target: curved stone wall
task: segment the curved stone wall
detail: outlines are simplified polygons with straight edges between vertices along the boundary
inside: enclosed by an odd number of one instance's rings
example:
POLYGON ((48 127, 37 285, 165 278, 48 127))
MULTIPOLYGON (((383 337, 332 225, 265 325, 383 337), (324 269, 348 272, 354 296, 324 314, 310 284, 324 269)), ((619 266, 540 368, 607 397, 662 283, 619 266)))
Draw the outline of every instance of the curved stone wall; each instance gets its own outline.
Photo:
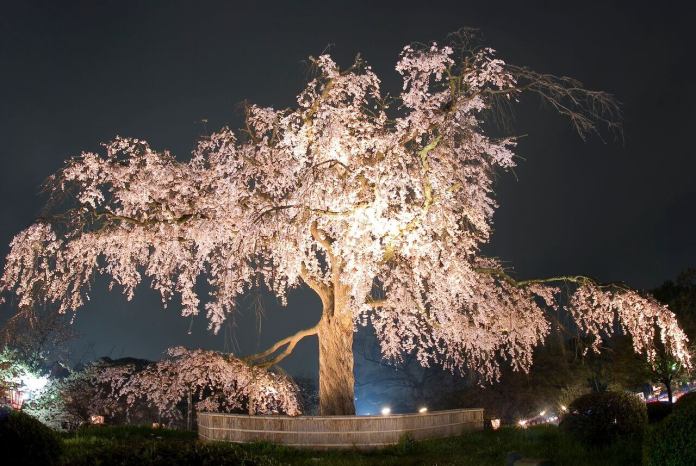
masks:
POLYGON ((197 413, 199 437, 204 440, 242 443, 264 441, 302 448, 326 449, 335 448, 353 448, 370 449, 396 444, 402 435, 407 434, 417 440, 455 436, 467 431, 483 429, 483 409, 464 409, 413 414, 380 416, 257 416, 211 413, 197 413))

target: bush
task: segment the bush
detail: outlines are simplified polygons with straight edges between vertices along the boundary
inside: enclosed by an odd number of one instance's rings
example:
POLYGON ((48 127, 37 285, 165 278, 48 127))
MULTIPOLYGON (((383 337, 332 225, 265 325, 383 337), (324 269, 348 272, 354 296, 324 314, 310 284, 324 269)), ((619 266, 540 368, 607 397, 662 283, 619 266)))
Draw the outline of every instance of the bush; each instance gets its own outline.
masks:
POLYGON ((644 403, 633 394, 616 392, 602 392, 600 393, 589 393, 578 398, 570 404, 568 412, 563 418, 560 425, 561 429, 568 433, 586 445, 605 445, 613 442, 619 438, 642 437, 647 424, 647 411, 644 403))
POLYGON ((32 465, 51 465, 58 464, 62 447, 62 443, 59 435, 36 419, 22 412, 0 407, 0 445, 3 445, 2 456, 9 458, 21 459, 21 464, 32 465))
POLYGON ((674 406, 674 411, 679 411, 685 409, 691 409, 690 406, 696 405, 696 391, 694 392, 690 392, 683 395, 678 399, 674 406))
POLYGON ((686 403, 681 403, 681 399, 675 406, 674 413, 648 430, 644 445, 644 463, 648 466, 668 465, 673 466, 690 466, 696 464, 696 405, 692 396, 686 403))
POLYGON ((420 445, 413 437, 410 433, 406 433, 401 435, 398 442, 392 449, 397 455, 401 455, 408 456, 418 452, 420 445))
POLYGON ((647 410, 648 420, 650 424, 652 424, 660 421, 669 415, 672 411, 672 405, 668 402, 654 402, 646 404, 647 410))

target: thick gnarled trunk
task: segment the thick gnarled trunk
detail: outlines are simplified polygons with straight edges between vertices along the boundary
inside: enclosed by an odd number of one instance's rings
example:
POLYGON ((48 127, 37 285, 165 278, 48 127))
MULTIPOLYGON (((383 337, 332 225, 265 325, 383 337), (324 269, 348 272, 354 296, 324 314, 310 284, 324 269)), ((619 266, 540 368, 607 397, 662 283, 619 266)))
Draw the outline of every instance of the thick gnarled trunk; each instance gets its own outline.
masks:
POLYGON ((300 331, 277 342, 265 351, 246 358, 248 362, 265 367, 276 365, 291 353, 299 341, 310 335, 317 335, 319 346, 319 381, 320 415, 355 415, 354 398, 354 381, 353 335, 354 331, 352 310, 350 309, 347 288, 341 285, 330 286, 307 280, 321 298, 323 306, 321 321, 314 327, 300 331))
POLYGON ((320 415, 348 415, 355 414, 354 399, 353 345, 353 324, 352 313, 348 306, 347 290, 340 285, 335 284, 330 290, 321 294, 323 306, 322 320, 319 324, 317 333, 319 346, 319 387, 320 415))
POLYGON ((355 414, 354 397, 353 348, 353 323, 350 315, 329 316, 325 313, 320 324, 318 333, 319 351, 319 391, 320 415, 348 415, 355 414))
POLYGON ((314 222, 312 226, 312 237, 327 250, 327 258, 331 265, 331 281, 316 281, 303 265, 300 274, 305 283, 319 296, 322 302, 322 316, 320 322, 314 327, 300 331, 291 336, 279 341, 266 351, 250 356, 247 361, 259 363, 265 367, 270 367, 280 362, 291 353, 299 341, 308 335, 317 335, 319 350, 319 409, 321 415, 355 415, 354 395, 353 314, 350 305, 349 288, 340 281, 341 261, 331 254, 331 244, 324 233, 320 231, 314 222))

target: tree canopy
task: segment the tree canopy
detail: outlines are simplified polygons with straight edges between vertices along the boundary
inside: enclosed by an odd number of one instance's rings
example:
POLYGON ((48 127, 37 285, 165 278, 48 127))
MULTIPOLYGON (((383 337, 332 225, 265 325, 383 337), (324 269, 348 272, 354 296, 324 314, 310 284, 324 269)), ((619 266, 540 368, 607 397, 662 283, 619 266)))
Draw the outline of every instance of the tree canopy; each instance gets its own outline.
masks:
MULTIPOLYGON (((0 289, 16 293, 20 307, 56 302, 61 312, 73 311, 85 304, 93 275, 103 274, 130 299, 144 278, 161 294, 164 305, 176 294, 180 295, 183 316, 195 315, 204 307, 212 330, 218 330, 242 293, 263 283, 284 302, 288 290, 305 283, 321 296, 324 307, 356 324, 373 324, 384 357, 397 358, 412 351, 423 366, 438 363, 451 370, 474 370, 490 381, 498 377, 501 360, 522 371, 530 368, 534 348, 542 343, 550 328, 544 308, 561 306, 558 285, 565 282, 575 289, 566 305, 579 327, 597 340, 619 326, 633 336, 633 348, 653 359, 655 335, 683 364, 690 364, 685 336, 671 311, 651 297, 616 284, 603 285, 581 275, 516 281, 498 261, 483 255, 480 248, 490 240, 495 209, 494 182, 496 174, 516 166, 515 137, 494 138, 486 129, 483 116, 513 103, 525 92, 534 94, 570 121, 582 137, 616 125, 618 106, 609 94, 587 90, 574 79, 555 77, 505 63, 492 50, 465 43, 459 46, 405 46, 395 67, 404 80, 401 94, 395 99, 383 94, 378 76, 362 58, 343 70, 326 54, 312 60, 317 74, 298 95, 296 107, 282 110, 247 105, 245 127, 237 133, 226 127, 200 140, 189 161, 181 161, 139 139, 118 137, 105 145, 103 153, 84 152, 49 179, 54 209, 15 237, 5 263, 0 289), (211 292, 203 307, 196 285, 200 276, 206 276, 211 292)), ((293 347, 297 339, 283 342, 293 347)))

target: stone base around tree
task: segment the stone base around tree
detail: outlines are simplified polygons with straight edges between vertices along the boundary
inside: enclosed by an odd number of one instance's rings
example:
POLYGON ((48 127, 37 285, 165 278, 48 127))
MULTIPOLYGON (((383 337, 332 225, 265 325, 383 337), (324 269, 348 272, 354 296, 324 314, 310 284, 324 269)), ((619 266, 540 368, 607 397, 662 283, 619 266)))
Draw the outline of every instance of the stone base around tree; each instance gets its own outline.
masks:
POLYGON ((299 448, 322 449, 375 449, 396 444, 405 434, 415 440, 422 440, 455 436, 470 431, 483 430, 484 420, 483 409, 462 409, 458 410, 437 411, 424 413, 380 416, 256 416, 215 413, 198 413, 198 431, 200 439, 211 441, 227 441, 237 443, 244 443, 264 441, 299 448))

